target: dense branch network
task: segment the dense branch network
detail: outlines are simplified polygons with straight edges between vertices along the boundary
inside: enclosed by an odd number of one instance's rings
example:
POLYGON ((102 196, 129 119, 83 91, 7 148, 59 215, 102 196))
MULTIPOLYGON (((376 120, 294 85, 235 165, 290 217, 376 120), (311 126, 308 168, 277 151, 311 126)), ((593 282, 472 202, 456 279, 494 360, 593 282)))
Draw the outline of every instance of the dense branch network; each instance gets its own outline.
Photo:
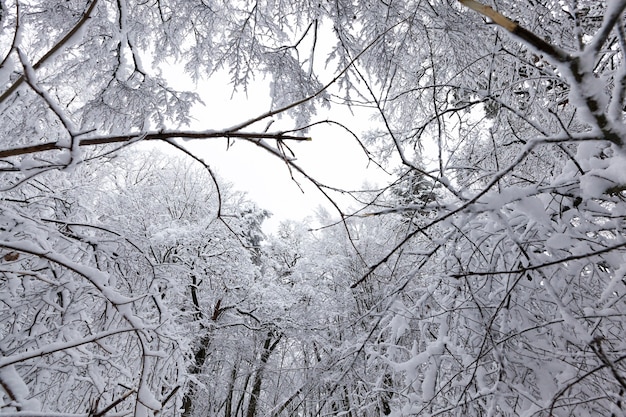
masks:
POLYGON ((623 22, 626 1, 523 2, 510 0, 441 2, 399 1, 265 2, 87 0, 80 2, 3 2, 0 21, 6 35, 0 119, 0 415, 176 415, 275 416, 488 415, 517 416, 624 415, 626 298, 624 107, 626 37, 623 22), (189 142, 221 139, 249 141, 285 164, 292 179, 307 178, 334 206, 338 215, 319 210, 315 232, 306 222, 284 221, 270 234, 262 226, 269 213, 219 181, 206 155, 192 153, 189 142), (245 89, 261 71, 272 86, 270 109, 223 130, 168 128, 187 124, 198 95, 174 91, 159 74, 159 64, 179 60, 191 76, 201 78, 225 69, 234 86, 245 89), (319 125, 333 126, 358 143, 364 155, 394 177, 389 183, 351 191, 317 179, 298 161, 293 142, 309 141, 319 125), (128 146, 141 142, 164 142, 182 153, 181 158, 128 146), (342 119, 342 106, 373 116, 356 129, 342 119), (282 128, 257 130, 255 125, 276 115, 282 128), (329 116, 313 121, 317 105, 331 104, 329 116), (357 206, 347 211, 336 196, 349 194, 357 206))

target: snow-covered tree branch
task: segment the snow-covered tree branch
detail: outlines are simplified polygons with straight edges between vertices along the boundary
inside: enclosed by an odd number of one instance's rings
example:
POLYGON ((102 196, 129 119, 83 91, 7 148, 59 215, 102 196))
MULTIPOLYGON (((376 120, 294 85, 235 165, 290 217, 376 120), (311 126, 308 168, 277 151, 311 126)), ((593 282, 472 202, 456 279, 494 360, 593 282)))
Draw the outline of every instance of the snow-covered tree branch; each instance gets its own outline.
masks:
MULTIPOLYGON (((0 1, 0 416, 307 416, 624 416, 626 388, 626 231, 626 128, 624 121, 626 102, 626 1, 567 0, 349 1, 80 0, 27 1, 0 1), (310 183, 334 211, 320 210, 312 223, 285 221, 269 234, 262 226, 270 214, 227 183, 196 144, 246 142, 275 159, 298 185, 310 183), (388 173, 388 180, 354 189, 341 185, 341 168, 318 160, 319 167, 338 172, 322 181, 302 158, 322 125, 332 141, 353 140, 369 163, 388 173), (201 106, 231 94, 239 100, 253 100, 257 85, 267 86, 264 109, 227 124, 201 106), (194 88, 207 80, 224 80, 226 95, 194 88), (152 149, 154 144, 165 144, 170 154, 152 149)), ((258 175, 241 162, 241 173, 258 175)))

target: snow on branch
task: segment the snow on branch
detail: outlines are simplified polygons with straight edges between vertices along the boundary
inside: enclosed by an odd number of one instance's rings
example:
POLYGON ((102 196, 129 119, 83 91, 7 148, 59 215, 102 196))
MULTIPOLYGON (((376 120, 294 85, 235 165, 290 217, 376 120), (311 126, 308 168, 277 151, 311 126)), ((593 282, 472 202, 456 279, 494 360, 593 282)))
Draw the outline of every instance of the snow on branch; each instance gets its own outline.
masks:
POLYGON ((50 343, 40 349, 32 350, 10 356, 0 358, 0 369, 31 359, 72 348, 91 343, 95 343, 104 338, 122 333, 131 332, 135 332, 137 329, 133 327, 116 329, 100 332, 81 339, 60 342, 50 343))
MULTIPOLYGON (((48 52, 33 65, 33 69, 36 70, 48 61, 52 57, 68 45, 73 37, 81 32, 86 22, 89 20, 98 0, 92 0, 79 20, 66 35, 61 38, 48 52)), ((13 94, 16 90, 25 80, 25 76, 23 75, 18 78, 15 81, 0 97, 0 103, 4 102, 9 97, 13 94)))
POLYGON ((565 51, 547 42, 525 28, 494 10, 490 7, 478 2, 474 0, 459 0, 460 3, 492 20, 496 24, 500 26, 532 46, 539 51, 546 54, 560 62, 567 62, 571 57, 565 51))
POLYGON ((570 102, 577 104, 587 122, 601 133, 604 139, 622 148, 624 147, 623 130, 620 121, 607 116, 607 107, 615 107, 624 103, 614 103, 615 100, 623 99, 623 94, 617 94, 611 99, 598 84, 596 77, 593 70, 598 55, 609 34, 617 24, 620 17, 626 7, 626 1, 613 2, 604 17, 602 25, 590 43, 578 54, 570 54, 557 46, 553 45, 490 7, 474 0, 458 0, 461 4, 485 16, 523 42, 557 66, 562 75, 571 87, 570 96, 570 102))

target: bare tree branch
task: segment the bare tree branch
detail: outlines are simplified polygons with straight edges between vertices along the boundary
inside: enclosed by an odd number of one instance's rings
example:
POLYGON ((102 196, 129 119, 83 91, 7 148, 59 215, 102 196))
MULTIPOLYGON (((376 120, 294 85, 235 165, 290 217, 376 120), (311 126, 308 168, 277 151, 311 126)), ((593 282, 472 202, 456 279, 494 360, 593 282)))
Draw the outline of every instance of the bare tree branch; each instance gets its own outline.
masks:
MULTIPOLYGON (((308 141, 313 139, 309 137, 286 135, 280 132, 274 133, 233 132, 228 131, 204 131, 194 132, 172 131, 162 131, 133 135, 89 137, 79 140, 79 146, 93 146, 127 142, 131 142, 139 138, 142 140, 165 140, 178 138, 185 139, 200 139, 229 138, 242 139, 254 141, 259 139, 308 141)), ((57 142, 46 142, 40 144, 20 147, 8 148, 4 150, 0 150, 0 158, 24 155, 53 150, 65 150, 69 147, 61 145, 57 142)))

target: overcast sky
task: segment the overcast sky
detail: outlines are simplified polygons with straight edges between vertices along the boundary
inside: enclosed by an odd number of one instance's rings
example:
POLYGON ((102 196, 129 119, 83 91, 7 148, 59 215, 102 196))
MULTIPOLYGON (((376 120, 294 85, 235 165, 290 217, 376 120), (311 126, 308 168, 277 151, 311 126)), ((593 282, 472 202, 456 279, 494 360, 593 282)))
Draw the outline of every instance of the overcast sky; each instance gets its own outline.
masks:
MULTIPOLYGON (((228 150, 225 139, 186 142, 185 146, 201 157, 224 179, 233 183, 236 189, 247 192, 254 202, 273 213, 273 218, 268 223, 266 230, 273 230, 280 221, 286 219, 301 219, 314 213, 318 206, 324 205, 335 215, 321 193, 309 182, 297 176, 304 193, 291 178, 285 163, 255 145, 236 140, 228 150)), ((297 157, 297 162, 319 181, 326 184, 353 190, 362 188, 364 183, 381 184, 389 181, 389 176, 369 162, 361 148, 352 136, 339 127, 323 125, 312 129, 309 133, 313 140, 299 143, 288 142, 297 157)), ((221 129, 233 126, 270 110, 269 88, 266 81, 261 80, 250 88, 247 94, 238 93, 231 100, 232 88, 223 75, 195 85, 183 78, 172 80, 176 87, 198 91, 206 106, 196 106, 192 114, 196 120, 191 129, 221 129)), ((367 129, 369 122, 365 114, 353 115, 346 109, 341 116, 345 123, 358 134, 367 129)), ((288 127, 289 120, 276 119, 269 130, 273 131, 288 127)), ((267 123, 263 120, 255 131, 263 131, 267 123)), ((328 119, 322 111, 314 120, 328 119)), ((337 119, 337 109, 333 109, 332 116, 337 119)))

